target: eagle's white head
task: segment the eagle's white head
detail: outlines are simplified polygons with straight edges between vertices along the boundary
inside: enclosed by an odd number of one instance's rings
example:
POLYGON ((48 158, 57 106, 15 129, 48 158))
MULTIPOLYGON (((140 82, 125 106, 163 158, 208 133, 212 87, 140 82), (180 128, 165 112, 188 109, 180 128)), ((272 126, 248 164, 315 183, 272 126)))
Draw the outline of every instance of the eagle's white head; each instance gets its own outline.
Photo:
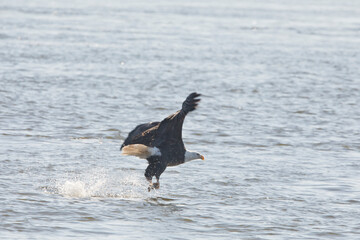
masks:
POLYGON ((185 157, 184 162, 187 162, 198 159, 205 160, 203 155, 200 154, 196 152, 190 151, 186 151, 185 153, 185 157))

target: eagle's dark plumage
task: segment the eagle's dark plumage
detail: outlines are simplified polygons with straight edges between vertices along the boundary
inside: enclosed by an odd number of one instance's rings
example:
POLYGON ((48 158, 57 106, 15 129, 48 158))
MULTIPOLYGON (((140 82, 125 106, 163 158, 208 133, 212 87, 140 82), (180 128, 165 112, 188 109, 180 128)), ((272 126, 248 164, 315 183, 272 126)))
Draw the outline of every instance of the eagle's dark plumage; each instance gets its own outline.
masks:
POLYGON ((194 92, 189 95, 183 103, 181 109, 160 122, 152 122, 138 125, 135 129, 131 131, 120 148, 124 155, 132 155, 147 159, 149 164, 145 172, 145 177, 151 184, 149 190, 153 187, 158 188, 160 175, 163 173, 167 166, 175 166, 194 159, 204 159, 204 157, 198 153, 189 151, 186 150, 182 139, 182 128, 185 117, 190 112, 196 109, 199 101, 200 94, 194 92), (152 184, 152 179, 154 175, 157 179, 157 183, 152 184))

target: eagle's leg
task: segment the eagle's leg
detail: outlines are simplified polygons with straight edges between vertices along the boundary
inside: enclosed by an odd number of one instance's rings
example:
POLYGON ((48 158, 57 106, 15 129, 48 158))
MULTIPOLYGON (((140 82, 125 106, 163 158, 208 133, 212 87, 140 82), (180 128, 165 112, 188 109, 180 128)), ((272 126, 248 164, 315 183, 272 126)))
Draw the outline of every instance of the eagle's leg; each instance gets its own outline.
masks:
POLYGON ((157 177, 157 182, 153 183, 150 179, 148 189, 149 193, 152 189, 159 189, 160 185, 159 179, 157 177))
POLYGON ((154 187, 152 181, 153 180, 148 180, 149 183, 148 190, 150 193, 151 189, 155 188, 154 187))
POLYGON ((149 183, 148 190, 150 193, 151 189, 155 188, 154 187, 152 181, 152 176, 148 174, 150 172, 147 171, 149 167, 146 169, 145 176, 146 178, 149 183))
POLYGON ((160 178, 156 177, 157 181, 156 183, 153 183, 153 188, 158 189, 160 188, 160 184, 159 179, 160 178))
POLYGON ((159 189, 160 185, 159 179, 161 174, 163 173, 166 168, 166 165, 165 165, 160 162, 156 162, 154 163, 150 163, 145 172, 145 176, 149 183, 148 191, 150 191, 152 189, 159 189), (153 175, 154 176, 155 176, 157 180, 156 184, 152 182, 153 175))

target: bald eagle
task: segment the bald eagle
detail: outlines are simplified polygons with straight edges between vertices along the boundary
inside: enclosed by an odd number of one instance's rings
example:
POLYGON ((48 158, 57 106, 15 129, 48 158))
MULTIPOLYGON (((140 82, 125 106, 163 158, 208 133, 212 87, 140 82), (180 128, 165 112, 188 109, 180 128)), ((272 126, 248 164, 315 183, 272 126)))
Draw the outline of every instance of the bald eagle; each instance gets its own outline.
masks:
POLYGON ((182 138, 182 128, 185 117, 190 112, 196 109, 199 101, 200 94, 194 92, 189 95, 183 103, 181 109, 167 117, 160 122, 151 122, 138 125, 135 129, 130 132, 122 145, 120 149, 123 155, 130 155, 139 157, 147 160, 149 164, 145 171, 145 177, 149 182, 149 186, 148 190, 154 189, 158 189, 160 186, 159 180, 160 176, 168 166, 176 166, 192 160, 199 159, 204 160, 204 156, 196 152, 186 150, 182 138), (155 175, 157 182, 152 184, 152 180, 155 175))

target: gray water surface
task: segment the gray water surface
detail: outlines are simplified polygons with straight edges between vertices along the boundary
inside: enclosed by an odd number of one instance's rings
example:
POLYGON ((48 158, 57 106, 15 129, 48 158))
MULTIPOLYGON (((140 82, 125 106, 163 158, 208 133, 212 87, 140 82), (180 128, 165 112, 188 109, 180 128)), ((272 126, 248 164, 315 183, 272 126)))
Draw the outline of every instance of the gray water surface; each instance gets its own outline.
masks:
POLYGON ((18 1, 2 0, 0 7, 0 239, 360 239, 360 1, 199 1, 84 1, 18 1), (199 108, 186 117, 183 132, 184 141, 188 149, 202 153, 206 159, 167 169, 161 178, 161 189, 148 193, 143 173, 147 165, 146 161, 132 157, 121 156, 119 148, 127 133, 140 123, 160 120, 179 109, 186 96, 194 90, 203 94, 199 108))

